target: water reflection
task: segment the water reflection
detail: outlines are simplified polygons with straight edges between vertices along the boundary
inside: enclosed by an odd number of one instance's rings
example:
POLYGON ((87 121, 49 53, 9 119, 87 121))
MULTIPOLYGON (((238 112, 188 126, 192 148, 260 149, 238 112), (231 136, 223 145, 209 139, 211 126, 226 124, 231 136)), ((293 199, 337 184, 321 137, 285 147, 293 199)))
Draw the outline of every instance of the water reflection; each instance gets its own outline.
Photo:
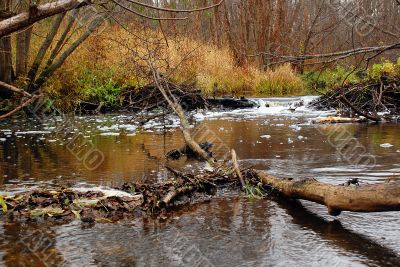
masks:
MULTIPOLYGON (((296 201, 275 201, 268 199, 251 201, 240 197, 227 197, 209 202, 183 207, 157 219, 139 218, 131 222, 115 224, 97 224, 92 227, 85 227, 79 221, 65 225, 46 227, 38 227, 34 225, 24 225, 6 224, 2 226, 4 233, 0 239, 0 249, 4 254, 2 265, 18 267, 20 262, 30 263, 26 266, 44 266, 40 260, 49 259, 50 266, 193 266, 194 259, 220 266, 286 266, 290 265, 303 266, 398 266, 400 261, 399 250, 393 250, 367 236, 348 229, 339 222, 326 220, 309 211, 296 201), (40 235, 46 241, 37 246, 40 235)), ((398 235, 397 230, 393 228, 393 233, 398 235)))
MULTIPOLYGON (((339 220, 327 220, 311 212, 298 201, 281 200, 278 201, 280 207, 285 209, 292 218, 291 223, 298 225, 303 228, 311 231, 317 234, 323 240, 328 242, 348 254, 354 254, 354 257, 363 263, 370 266, 397 266, 400 262, 400 255, 396 251, 384 246, 369 238, 363 235, 350 230, 346 229, 339 220)), ((379 225, 375 225, 374 227, 379 227, 379 225)))
POLYGON ((1 226, 3 234, 0 244, 0 248, 3 253, 2 264, 6 266, 61 266, 62 258, 59 252, 55 247, 56 237, 54 226, 46 228, 45 225, 25 224, 13 224, 6 223, 1 226))
MULTIPOLYGON (((376 215, 343 213, 340 218, 342 223, 325 218, 326 210, 317 207, 314 213, 293 202, 276 202, 269 199, 252 201, 239 197, 227 197, 206 203, 181 208, 159 219, 141 218, 129 223, 111 224, 98 224, 91 228, 83 227, 80 222, 63 225, 0 224, 0 265, 17 266, 21 261, 30 266, 43 266, 40 261, 45 255, 35 258, 32 248, 40 235, 47 241, 37 246, 37 250, 50 256, 51 265, 76 266, 183 266, 190 260, 182 247, 174 246, 177 240, 184 240, 189 248, 193 246, 215 266, 316 266, 337 264, 341 266, 394 266, 400 264, 400 233, 398 227, 399 213, 388 213, 376 215)), ((395 124, 369 125, 359 124, 318 126, 310 124, 308 118, 284 116, 249 117, 244 121, 234 116, 223 120, 206 120, 198 123, 193 131, 200 127, 209 129, 215 136, 215 157, 223 157, 226 148, 235 148, 243 165, 265 169, 277 176, 307 177, 312 176, 326 182, 341 183, 351 178, 361 178, 364 183, 378 182, 389 177, 400 177, 400 141, 398 137, 400 125, 395 124), (337 149, 327 142, 327 135, 336 127, 343 127, 365 147, 367 152, 377 158, 377 166, 368 170, 355 167, 340 155, 337 149), (391 143, 393 147, 382 147, 381 143, 391 143)), ((128 181, 151 181, 164 179, 169 175, 164 168, 165 164, 195 172, 196 162, 185 161, 169 162, 164 157, 166 151, 183 146, 180 132, 176 130, 148 129, 142 132, 128 133, 123 129, 118 135, 100 135, 98 127, 112 127, 117 121, 126 128, 130 122, 114 116, 102 118, 76 118, 76 129, 106 156, 104 161, 96 170, 88 170, 66 147, 67 136, 60 139, 54 133, 14 134, 19 131, 44 131, 52 125, 42 126, 30 121, 19 124, 0 124, 0 147, 0 185, 25 183, 34 184, 45 181, 60 181, 85 182, 96 184, 116 185, 128 181)))
MULTIPOLYGON (((195 129, 207 129, 213 136, 216 157, 223 157, 230 148, 236 149, 239 158, 250 165, 256 165, 261 168, 270 168, 271 173, 277 175, 307 177, 311 175, 330 182, 340 182, 353 177, 364 178, 370 181, 377 181, 392 176, 400 177, 400 171, 398 159, 400 152, 400 142, 398 138, 399 124, 373 125, 358 124, 339 126, 335 125, 325 126, 309 125, 307 118, 270 117, 264 120, 260 118, 246 121, 240 120, 210 120, 201 122, 195 129), (354 164, 343 157, 338 149, 327 142, 328 137, 335 127, 342 127, 362 145, 368 154, 376 157, 377 165, 369 170, 354 168, 354 164), (381 143, 389 143, 394 146, 390 148, 380 147, 381 143), (268 139, 262 137, 267 135, 272 136, 268 139)), ((160 174, 165 173, 164 165, 166 164, 165 153, 172 149, 181 147, 183 144, 180 132, 176 130, 145 132, 138 132, 133 136, 122 133, 118 136, 103 136, 96 132, 85 132, 88 125, 93 125, 90 129, 98 126, 95 121, 82 119, 79 124, 79 128, 95 148, 104 154, 105 161, 95 170, 89 169, 69 150, 64 140, 59 140, 51 134, 12 135, 0 144, 0 185, 17 179, 38 181, 56 179, 108 184, 119 184, 127 181, 144 180, 152 181, 161 179, 160 174)), ((167 163, 177 168, 185 166, 185 158, 180 161, 167 163)), ((29 124, 23 126, 26 131, 35 124, 29 124)))

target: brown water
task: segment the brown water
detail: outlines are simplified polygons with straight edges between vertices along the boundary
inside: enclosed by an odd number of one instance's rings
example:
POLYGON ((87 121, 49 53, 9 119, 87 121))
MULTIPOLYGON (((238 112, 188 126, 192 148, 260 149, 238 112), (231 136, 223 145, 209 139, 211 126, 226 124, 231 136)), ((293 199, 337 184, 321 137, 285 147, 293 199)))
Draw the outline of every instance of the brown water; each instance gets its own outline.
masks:
MULTIPOLYGON (((250 200, 242 196, 226 196, 178 210, 158 220, 140 218, 129 223, 101 224, 86 229, 79 221, 64 225, 0 223, 0 265, 9 266, 208 266, 308 266, 400 266, 400 213, 362 214, 344 213, 336 220, 327 214, 326 208, 315 204, 277 201, 272 199, 250 200)), ((205 119, 195 122, 193 130, 196 137, 214 141, 216 157, 221 158, 231 148, 235 149, 243 165, 264 169, 277 176, 308 177, 312 176, 329 183, 338 184, 353 178, 361 178, 361 183, 373 183, 387 179, 400 177, 400 124, 357 124, 318 126, 309 123, 310 119, 321 114, 306 110, 292 114, 283 108, 290 100, 281 100, 277 108, 208 114, 205 119), (375 164, 365 165, 359 163, 356 156, 349 158, 345 152, 355 146, 354 140, 367 158, 375 158, 375 164), (351 142, 344 142, 346 134, 353 138, 351 142)), ((63 120, 38 119, 0 124, 0 185, 9 190, 62 181, 85 184, 111 186, 131 181, 161 181, 169 175, 164 168, 165 164, 195 172, 203 166, 193 161, 166 162, 164 155, 168 150, 182 146, 181 135, 175 128, 146 124, 143 130, 136 130, 135 118, 117 115, 101 117, 76 117, 69 125, 72 132, 65 130, 60 134, 56 128, 63 120), (82 155, 93 150, 100 151, 105 158, 97 168, 82 159, 82 155), (79 132, 79 142, 86 140, 79 153, 72 153, 79 132)), ((167 125, 177 125, 173 118, 167 118, 167 125)))

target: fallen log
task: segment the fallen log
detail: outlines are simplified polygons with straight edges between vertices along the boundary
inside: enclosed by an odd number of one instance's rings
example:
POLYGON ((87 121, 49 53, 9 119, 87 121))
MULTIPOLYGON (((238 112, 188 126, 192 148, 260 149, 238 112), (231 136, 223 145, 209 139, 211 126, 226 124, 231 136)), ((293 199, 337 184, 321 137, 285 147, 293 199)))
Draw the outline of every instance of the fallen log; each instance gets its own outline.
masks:
POLYGON ((360 212, 373 212, 400 211, 400 181, 389 180, 383 183, 360 186, 333 185, 320 182, 312 178, 300 180, 290 179, 280 179, 270 175, 263 171, 255 171, 258 176, 265 185, 270 186, 286 198, 307 200, 327 206, 330 215, 337 216, 343 211, 360 212))
POLYGON ((182 173, 169 168, 175 177, 163 183, 151 184, 125 184, 118 188, 102 190, 96 189, 78 189, 74 188, 66 189, 62 188, 34 189, 30 191, 9 196, 0 196, 0 216, 12 221, 17 220, 32 220, 53 219, 68 221, 81 218, 83 222, 101 222, 102 220, 117 221, 125 218, 129 219, 141 214, 155 215, 165 210, 188 203, 209 199, 220 188, 246 192, 243 183, 248 187, 258 187, 261 181, 267 191, 275 190, 286 199, 308 200, 328 207, 329 215, 338 216, 343 211, 366 212, 400 211, 400 181, 392 180, 384 183, 358 186, 358 181, 353 181, 340 185, 334 185, 323 183, 311 178, 300 180, 276 178, 263 171, 245 170, 238 169, 236 155, 233 151, 233 166, 229 167, 224 164, 212 172, 199 173, 195 175, 190 173, 182 173))

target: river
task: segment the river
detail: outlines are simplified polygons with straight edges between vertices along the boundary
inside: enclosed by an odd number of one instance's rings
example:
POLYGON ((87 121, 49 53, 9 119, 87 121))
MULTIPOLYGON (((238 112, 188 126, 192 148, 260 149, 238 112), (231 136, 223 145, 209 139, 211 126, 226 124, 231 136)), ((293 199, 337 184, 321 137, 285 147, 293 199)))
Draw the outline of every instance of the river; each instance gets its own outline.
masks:
MULTIPOLYGON (((325 207, 307 202, 278 201, 268 196, 264 199, 249 199, 243 196, 226 193, 207 202, 181 208, 156 219, 139 218, 131 222, 97 224, 89 227, 77 221, 68 224, 30 223, 21 224, 0 222, 0 266, 11 266, 289 266, 400 266, 400 214, 395 212, 363 214, 345 212, 337 218, 329 216, 325 207)), ((206 166, 191 160, 167 161, 164 156, 169 150, 183 146, 177 119, 171 115, 139 124, 136 116, 116 114, 116 115, 69 117, 48 115, 0 123, 0 195, 28 189, 34 187, 61 183, 82 187, 100 186, 106 188, 132 181, 149 182, 162 181, 169 177, 164 164, 195 172, 206 166)), ((324 125, 312 124, 313 119, 335 113, 332 111, 317 111, 300 105, 309 103, 313 97, 258 99, 259 108, 230 111, 198 112, 192 117, 193 134, 200 141, 213 141, 215 158, 224 158, 231 147, 235 149, 242 165, 265 170, 278 177, 314 177, 322 181, 334 184, 343 183, 352 178, 359 178, 361 184, 382 182, 388 178, 396 179, 400 178, 400 124, 358 124, 324 125)))

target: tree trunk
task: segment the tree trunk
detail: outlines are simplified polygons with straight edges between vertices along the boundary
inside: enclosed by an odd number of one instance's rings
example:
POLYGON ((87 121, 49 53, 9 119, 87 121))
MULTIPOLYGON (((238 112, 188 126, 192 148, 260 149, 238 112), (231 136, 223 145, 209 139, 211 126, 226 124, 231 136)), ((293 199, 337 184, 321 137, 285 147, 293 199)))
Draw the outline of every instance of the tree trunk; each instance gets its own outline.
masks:
POLYGON ((28 90, 31 93, 39 90, 42 85, 46 82, 50 75, 52 75, 78 47, 104 22, 104 20, 100 17, 93 20, 90 24, 85 32, 76 40, 72 43, 70 47, 63 52, 57 60, 50 65, 46 65, 44 69, 36 80, 30 83, 28 90))
MULTIPOLYGON (((0 39, 0 81, 7 83, 11 83, 13 78, 12 54, 11 37, 7 36, 0 39)), ((0 2, 0 19, 3 20, 7 18, 11 17, 10 10, 10 0, 0 2)), ((12 96, 8 91, 4 91, 0 90, 0 97, 5 98, 12 96)))
POLYGON ((16 55, 16 76, 17 78, 21 76, 23 76, 27 74, 28 65, 28 61, 30 48, 30 43, 32 32, 32 26, 27 29, 17 34, 16 55))
MULTIPOLYGON (((29 72, 28 77, 29 81, 33 81, 35 78, 38 70, 49 48, 53 41, 53 40, 57 33, 66 13, 61 13, 54 19, 53 24, 50 30, 42 44, 34 60, 31 68, 29 72)), ((69 29, 65 29, 68 30, 69 32, 69 29)))
POLYGON ((272 43, 271 47, 272 51, 271 52, 279 56, 281 52, 282 41, 282 37, 284 28, 286 13, 286 1, 284 0, 277 0, 276 5, 275 15, 272 36, 272 43))
POLYGON ((150 62, 149 65, 152 69, 154 81, 156 86, 163 96, 171 108, 179 118, 181 126, 181 130, 183 134, 185 142, 192 151, 198 155, 198 157, 205 161, 213 162, 213 160, 209 154, 204 150, 200 146, 192 137, 190 133, 190 126, 183 109, 176 98, 173 96, 168 87, 163 85, 163 81, 158 72, 154 67, 152 62, 150 62))
POLYGON ((13 76, 12 55, 11 38, 9 37, 4 37, 0 39, 0 81, 6 82, 7 83, 11 83, 13 76))
POLYGON ((400 211, 400 181, 387 181, 383 183, 360 186, 333 185, 319 182, 312 178, 303 180, 285 179, 280 179, 272 176, 262 171, 257 171, 257 174, 264 184, 270 186, 275 189, 285 197, 289 198, 306 200, 327 206, 329 214, 337 217, 342 211, 363 212, 373 212, 396 211, 400 211))

